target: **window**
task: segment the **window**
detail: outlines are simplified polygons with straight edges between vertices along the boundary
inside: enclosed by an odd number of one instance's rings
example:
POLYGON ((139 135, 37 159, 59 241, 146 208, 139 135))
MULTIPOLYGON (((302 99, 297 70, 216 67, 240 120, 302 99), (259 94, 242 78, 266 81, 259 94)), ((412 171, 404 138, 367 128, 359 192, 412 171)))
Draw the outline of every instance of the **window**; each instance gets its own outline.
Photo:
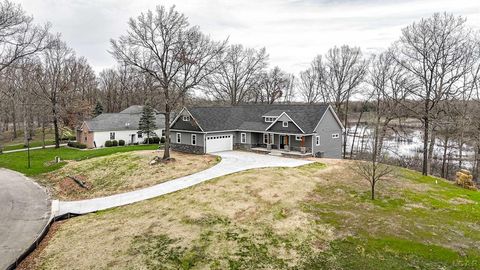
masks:
POLYGON ((190 121, 190 116, 183 116, 183 121, 190 121))
POLYGON ((143 133, 144 132, 140 131, 137 133, 137 137, 139 138, 143 138, 143 133))
POLYGON ((196 145, 196 139, 197 135, 196 134, 192 134, 191 137, 191 143, 192 145, 196 145))
POLYGON ((270 122, 271 123, 275 121, 276 119, 276 117, 265 117, 265 122, 270 122))
POLYGON ((339 138, 339 134, 338 133, 334 133, 333 135, 332 133, 332 138, 334 139, 339 138))
POLYGON ((247 140, 246 133, 241 133, 241 143, 245 144, 247 140))
POLYGON ((165 130, 163 130, 161 131, 162 137, 165 137, 165 130))
POLYGON ((288 127, 288 121, 283 121, 282 124, 283 127, 288 127))
POLYGON ((263 143, 266 144, 273 144, 274 142, 274 135, 272 134, 264 133, 263 136, 263 143))
POLYGON ((319 146, 320 144, 320 136, 316 136, 316 146, 319 146))
POLYGON ((87 136, 86 138, 85 136, 84 141, 87 142, 88 140, 87 136))
POLYGON ((181 143, 181 133, 176 133, 176 143, 181 143))
POLYGON ((302 136, 298 135, 295 136, 296 141, 302 141, 302 136))
POLYGON ((110 140, 115 140, 115 132, 110 132, 110 140))

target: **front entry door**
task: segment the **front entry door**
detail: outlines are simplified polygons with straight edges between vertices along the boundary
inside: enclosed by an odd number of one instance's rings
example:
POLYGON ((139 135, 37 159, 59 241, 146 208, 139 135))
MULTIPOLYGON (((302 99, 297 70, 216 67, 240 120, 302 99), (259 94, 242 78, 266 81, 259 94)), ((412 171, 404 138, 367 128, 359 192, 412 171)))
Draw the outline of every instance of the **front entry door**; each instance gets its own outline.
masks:
POLYGON ((131 139, 130 143, 133 144, 135 143, 135 134, 131 134, 131 139))
POLYGON ((279 137, 280 149, 285 149, 285 145, 288 145, 289 141, 288 143, 288 136, 284 135, 280 135, 279 137))

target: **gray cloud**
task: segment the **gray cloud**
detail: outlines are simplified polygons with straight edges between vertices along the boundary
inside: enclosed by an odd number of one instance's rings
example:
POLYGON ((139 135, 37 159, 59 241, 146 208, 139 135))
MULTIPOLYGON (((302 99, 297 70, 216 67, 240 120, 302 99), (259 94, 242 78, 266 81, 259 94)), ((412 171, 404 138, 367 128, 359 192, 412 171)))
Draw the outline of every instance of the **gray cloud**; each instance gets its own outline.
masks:
POLYGON ((473 26, 480 25, 480 2, 465 0, 432 0, 388 1, 374 0, 365 1, 355 0, 266 0, 262 1, 254 0, 231 1, 209 0, 167 0, 160 2, 148 0, 42 0, 17 0, 29 14, 33 15, 38 22, 51 21, 54 31, 59 32, 78 55, 85 56, 98 72, 104 68, 114 66, 115 62, 107 51, 110 47, 109 40, 126 32, 128 18, 136 16, 148 9, 154 9, 157 4, 176 5, 178 10, 186 14, 192 24, 200 26, 203 31, 216 39, 224 39, 228 37, 232 43, 241 43, 247 46, 267 48, 272 65, 277 65, 290 72, 297 72, 305 67, 315 55, 326 52, 331 46, 346 44, 362 47, 365 52, 377 52, 386 48, 399 37, 401 29, 416 20, 429 16, 435 12, 449 12, 468 17, 468 23, 473 26))

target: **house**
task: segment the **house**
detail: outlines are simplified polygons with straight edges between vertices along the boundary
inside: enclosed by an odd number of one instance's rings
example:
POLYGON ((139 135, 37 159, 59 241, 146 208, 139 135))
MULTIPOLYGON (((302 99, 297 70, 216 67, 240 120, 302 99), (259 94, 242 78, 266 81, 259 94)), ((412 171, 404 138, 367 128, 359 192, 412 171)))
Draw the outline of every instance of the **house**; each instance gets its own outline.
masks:
MULTIPOLYGON (((134 105, 118 113, 104 113, 90 120, 84 121, 77 131, 77 142, 85 144, 89 148, 103 147, 106 141, 113 140, 124 140, 126 144, 141 143, 147 136, 139 130, 139 123, 143 110, 143 106, 134 105)), ((154 131, 157 136, 164 136, 165 119, 165 115, 155 110, 156 122, 156 130, 154 131)))
POLYGON ((340 158, 342 151, 342 142, 343 126, 332 107, 324 104, 320 105, 248 105, 229 107, 201 107, 183 108, 171 124, 171 145, 173 150, 202 154, 237 149, 242 149, 277 154, 307 156, 318 156, 334 158, 340 158))

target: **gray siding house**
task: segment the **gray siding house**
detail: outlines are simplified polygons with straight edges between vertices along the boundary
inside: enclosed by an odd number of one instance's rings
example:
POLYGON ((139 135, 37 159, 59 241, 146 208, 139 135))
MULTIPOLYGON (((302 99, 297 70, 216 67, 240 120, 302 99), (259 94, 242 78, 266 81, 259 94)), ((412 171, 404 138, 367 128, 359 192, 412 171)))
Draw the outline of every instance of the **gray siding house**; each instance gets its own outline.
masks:
POLYGON ((285 105, 248 105, 229 107, 201 107, 183 108, 171 124, 171 145, 173 150, 201 154, 240 149, 284 155, 307 156, 314 156, 336 158, 341 158, 343 126, 331 106, 327 105, 285 105))

